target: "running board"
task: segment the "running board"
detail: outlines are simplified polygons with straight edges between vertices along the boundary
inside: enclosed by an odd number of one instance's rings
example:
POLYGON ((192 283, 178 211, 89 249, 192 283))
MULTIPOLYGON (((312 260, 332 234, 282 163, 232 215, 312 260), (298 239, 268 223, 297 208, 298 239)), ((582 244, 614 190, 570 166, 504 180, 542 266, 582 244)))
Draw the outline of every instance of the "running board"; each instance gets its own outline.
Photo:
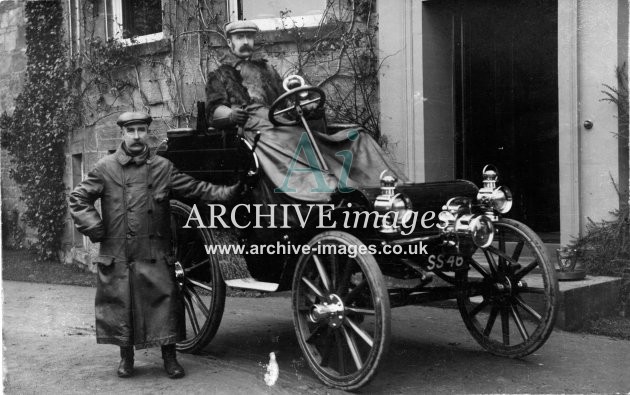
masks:
POLYGON ((256 280, 250 277, 246 278, 227 280, 225 280, 226 285, 234 288, 254 290, 266 292, 275 292, 279 288, 279 284, 275 283, 265 282, 256 280))

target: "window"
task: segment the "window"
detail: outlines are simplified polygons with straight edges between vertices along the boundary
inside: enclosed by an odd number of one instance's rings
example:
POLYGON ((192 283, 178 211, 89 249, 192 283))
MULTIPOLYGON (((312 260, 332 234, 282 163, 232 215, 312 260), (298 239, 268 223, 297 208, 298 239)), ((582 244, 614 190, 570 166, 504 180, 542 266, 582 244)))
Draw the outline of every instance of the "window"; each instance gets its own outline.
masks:
POLYGON ((289 28, 295 26, 302 27, 317 26, 321 21, 326 5, 326 0, 228 0, 228 8, 231 21, 247 19, 253 21, 263 31, 281 29, 285 27, 289 28))
POLYGON ((106 20, 106 34, 108 38, 115 38, 129 45, 136 43, 142 43, 160 40, 164 37, 162 27, 162 0, 104 0, 106 20))
POLYGON ((68 0, 69 15, 68 22, 68 28, 70 43, 69 47, 70 51, 70 55, 72 56, 80 51, 80 29, 79 24, 80 16, 80 7, 79 0, 68 0))

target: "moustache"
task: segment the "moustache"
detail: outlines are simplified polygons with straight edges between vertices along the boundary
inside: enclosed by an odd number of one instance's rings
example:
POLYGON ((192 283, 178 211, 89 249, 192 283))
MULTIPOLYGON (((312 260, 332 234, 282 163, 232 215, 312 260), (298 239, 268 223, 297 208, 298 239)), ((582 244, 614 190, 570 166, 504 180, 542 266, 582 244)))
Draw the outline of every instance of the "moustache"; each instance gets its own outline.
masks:
POLYGON ((241 52, 245 50, 252 51, 253 51, 253 48, 247 44, 242 45, 239 49, 239 52, 241 52))

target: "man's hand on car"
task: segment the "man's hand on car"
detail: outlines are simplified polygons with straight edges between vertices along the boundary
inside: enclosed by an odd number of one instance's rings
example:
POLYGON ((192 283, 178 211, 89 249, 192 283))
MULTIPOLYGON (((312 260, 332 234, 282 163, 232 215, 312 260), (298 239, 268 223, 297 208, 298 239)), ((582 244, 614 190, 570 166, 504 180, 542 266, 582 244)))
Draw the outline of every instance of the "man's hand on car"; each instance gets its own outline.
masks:
POLYGON ((233 108, 230 114, 230 118, 231 122, 237 125, 244 125, 247 121, 249 117, 249 116, 248 112, 244 109, 238 108, 233 108))

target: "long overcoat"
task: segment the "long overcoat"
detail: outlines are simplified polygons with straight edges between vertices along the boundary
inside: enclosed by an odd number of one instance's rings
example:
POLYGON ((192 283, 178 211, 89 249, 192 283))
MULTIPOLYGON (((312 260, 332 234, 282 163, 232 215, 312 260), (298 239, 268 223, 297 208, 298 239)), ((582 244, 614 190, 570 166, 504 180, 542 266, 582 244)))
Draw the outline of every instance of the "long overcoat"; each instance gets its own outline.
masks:
POLYGON ((225 201, 235 194, 237 186, 220 186, 196 180, 178 171, 169 160, 159 156, 148 157, 148 152, 136 157, 130 156, 121 144, 116 152, 101 159, 83 182, 78 185, 70 195, 69 202, 70 213, 78 230, 100 244, 100 253, 96 260, 98 267, 98 278, 95 305, 97 342, 142 348, 171 344, 184 339, 183 303, 174 276, 173 260, 170 250, 171 227, 169 197, 200 199, 208 201, 225 201), (97 212, 94 203, 100 197, 102 216, 97 212))

